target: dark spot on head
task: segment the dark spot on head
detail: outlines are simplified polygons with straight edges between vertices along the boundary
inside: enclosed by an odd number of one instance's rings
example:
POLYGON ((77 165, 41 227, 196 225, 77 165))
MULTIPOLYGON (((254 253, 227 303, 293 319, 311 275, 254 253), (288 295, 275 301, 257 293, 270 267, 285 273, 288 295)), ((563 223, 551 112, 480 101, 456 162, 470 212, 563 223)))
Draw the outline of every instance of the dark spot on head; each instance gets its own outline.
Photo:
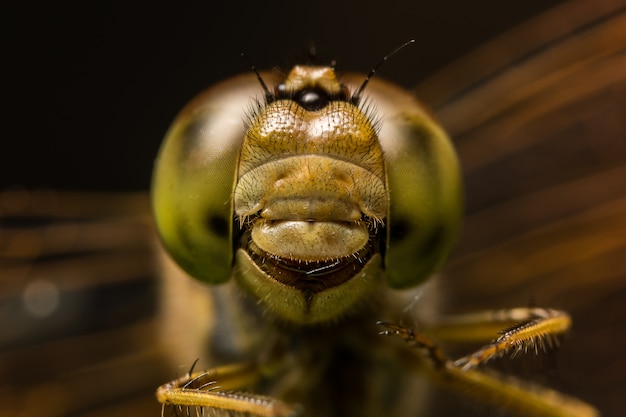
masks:
POLYGON ((317 88, 313 88, 311 89, 305 89, 299 92, 294 96, 294 100, 301 106, 305 109, 309 111, 316 111, 321 109, 327 106, 330 99, 328 95, 324 90, 317 88))
POLYGON ((390 225, 390 239, 393 244, 395 244, 403 240, 411 233, 412 225, 410 222, 405 219, 400 218, 400 219, 392 221, 390 225))
MULTIPOLYGON (((437 224, 429 228, 422 231, 420 227, 419 233, 425 233, 426 235, 419 240, 423 243, 419 249, 419 253, 423 256, 428 256, 439 251, 446 236, 446 229, 441 224, 437 224)), ((399 244, 413 233, 416 233, 414 224, 405 219, 399 219, 391 223, 390 241, 392 245, 399 244)))
POLYGON ((229 224, 227 220, 223 217, 215 214, 210 214, 206 220, 206 226, 209 231, 213 234, 221 238, 228 239, 229 237, 229 224))

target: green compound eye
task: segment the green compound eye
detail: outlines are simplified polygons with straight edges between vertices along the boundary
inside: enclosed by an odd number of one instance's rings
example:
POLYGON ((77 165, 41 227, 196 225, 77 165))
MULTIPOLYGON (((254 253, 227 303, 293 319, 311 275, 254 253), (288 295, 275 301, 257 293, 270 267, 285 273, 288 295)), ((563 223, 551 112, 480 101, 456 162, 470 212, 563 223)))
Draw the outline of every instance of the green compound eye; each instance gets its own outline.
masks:
POLYGON ((364 75, 347 75, 339 82, 332 68, 298 66, 282 81, 267 73, 262 76, 276 86, 263 103, 254 99, 264 94, 255 75, 241 76, 217 85, 191 102, 176 119, 165 138, 156 163, 152 191, 157 227, 165 248, 184 270, 197 279, 213 284, 225 282, 232 276, 271 313, 282 319, 302 324, 329 321, 348 313, 376 294, 381 284, 400 289, 415 286, 437 270, 447 257, 459 228, 462 209, 460 176, 456 156, 447 136, 407 91, 377 78, 368 83, 364 100, 351 97, 363 82, 364 75))

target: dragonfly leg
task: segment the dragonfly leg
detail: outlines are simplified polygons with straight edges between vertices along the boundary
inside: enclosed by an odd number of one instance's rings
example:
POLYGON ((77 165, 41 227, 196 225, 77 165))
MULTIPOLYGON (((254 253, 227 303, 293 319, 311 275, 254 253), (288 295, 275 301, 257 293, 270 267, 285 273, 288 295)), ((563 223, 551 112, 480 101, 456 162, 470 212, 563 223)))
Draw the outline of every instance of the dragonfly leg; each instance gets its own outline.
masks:
POLYGON ((191 415, 190 409, 195 408, 195 414, 201 415, 204 408, 212 409, 211 415, 222 416, 229 416, 235 413, 246 415, 262 417, 289 417, 298 415, 296 407, 270 397, 239 391, 242 388, 253 385, 261 376, 261 370, 258 364, 244 364, 224 366, 204 371, 191 373, 160 386, 157 390, 156 394, 158 401, 162 403, 164 412, 167 407, 172 407, 177 415, 191 415))
MULTIPOLYGON (((520 349, 545 347, 551 343, 553 338, 569 329, 571 321, 566 313, 557 310, 537 309, 515 309, 498 313, 501 323, 516 322, 502 332, 500 337, 477 351, 456 361, 448 359, 443 351, 429 335, 400 325, 381 322, 377 323, 385 329, 380 334, 399 337, 409 344, 420 357, 426 352, 432 366, 426 369, 432 380, 444 388, 460 393, 495 407, 509 410, 520 415, 538 417, 599 417, 596 409, 582 401, 551 389, 524 382, 512 377, 502 375, 490 370, 477 370, 476 366, 499 354, 520 349)), ((465 326, 480 327, 480 323, 490 324, 487 319, 490 314, 484 313, 477 313, 473 315, 461 316, 446 321, 447 332, 454 327, 461 329, 465 326)))

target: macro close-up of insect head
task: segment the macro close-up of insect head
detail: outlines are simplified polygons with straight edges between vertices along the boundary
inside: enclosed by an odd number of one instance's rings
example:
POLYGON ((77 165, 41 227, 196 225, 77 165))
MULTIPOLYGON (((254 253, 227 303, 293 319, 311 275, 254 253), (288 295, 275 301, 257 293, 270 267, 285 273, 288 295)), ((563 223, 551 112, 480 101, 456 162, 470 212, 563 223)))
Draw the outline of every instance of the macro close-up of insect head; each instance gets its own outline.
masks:
POLYGON ((467 6, 454 2, 407 4, 360 3, 304 5, 218 5, 142 8, 118 6, 11 10, 10 45, 12 80, 9 146, 0 169, 0 415, 39 417, 74 416, 297 416, 422 417, 469 416, 574 417, 621 416, 626 385, 626 41, 626 2, 615 0, 538 1, 508 6, 485 0, 467 6), (39 35, 35 44, 23 37, 29 26, 39 35))

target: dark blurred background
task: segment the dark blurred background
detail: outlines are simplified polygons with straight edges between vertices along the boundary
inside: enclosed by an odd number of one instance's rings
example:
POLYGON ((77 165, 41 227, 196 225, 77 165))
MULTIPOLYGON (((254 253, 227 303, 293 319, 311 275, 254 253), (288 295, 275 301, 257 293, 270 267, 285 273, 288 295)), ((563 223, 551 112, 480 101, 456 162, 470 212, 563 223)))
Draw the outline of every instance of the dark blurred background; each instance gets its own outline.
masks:
POLYGON ((239 56, 244 51, 258 68, 287 68, 306 60, 311 47, 315 47, 320 65, 336 60, 338 69, 366 72, 386 54, 408 39, 415 38, 418 42, 381 68, 381 75, 409 87, 498 34, 560 2, 555 0, 534 0, 519 2, 480 0, 469 2, 449 1, 337 1, 320 0, 313 2, 154 2, 141 5, 134 2, 39 2, 35 4, 14 2, 3 12, 4 136, 0 161, 0 189, 12 186, 89 190, 143 190, 148 188, 152 164, 161 140, 170 122, 188 100, 203 89, 229 76, 248 71, 250 66, 239 56))

